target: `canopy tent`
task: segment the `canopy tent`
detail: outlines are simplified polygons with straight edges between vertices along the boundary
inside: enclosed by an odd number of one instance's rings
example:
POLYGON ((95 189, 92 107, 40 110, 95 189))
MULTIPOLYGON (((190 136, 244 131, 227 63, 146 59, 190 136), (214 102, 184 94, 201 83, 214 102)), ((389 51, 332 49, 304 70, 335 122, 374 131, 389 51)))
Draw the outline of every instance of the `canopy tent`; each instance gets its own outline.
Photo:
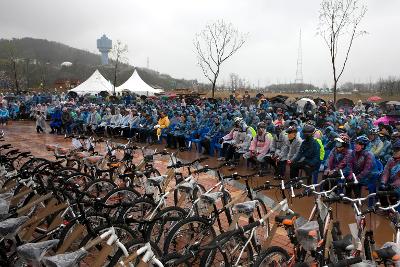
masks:
POLYGON ((135 69, 133 73, 129 79, 124 83, 116 88, 115 91, 117 92, 128 91, 135 94, 140 95, 152 96, 157 93, 161 93, 162 91, 163 90, 153 88, 143 81, 139 75, 136 69, 135 69))
POLYGON ((109 93, 111 93, 113 88, 112 84, 105 79, 97 69, 88 79, 76 87, 70 90, 70 92, 74 92, 78 94, 79 95, 92 94, 90 95, 98 94, 103 91, 105 91, 109 93))

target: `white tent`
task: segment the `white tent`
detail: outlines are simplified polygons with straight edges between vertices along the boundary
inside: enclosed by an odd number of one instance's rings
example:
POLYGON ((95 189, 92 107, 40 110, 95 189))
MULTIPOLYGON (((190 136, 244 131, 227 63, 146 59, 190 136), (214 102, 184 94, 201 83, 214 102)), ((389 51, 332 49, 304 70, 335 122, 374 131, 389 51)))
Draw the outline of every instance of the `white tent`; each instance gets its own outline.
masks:
POLYGON ((162 91, 163 90, 153 88, 143 81, 136 70, 136 68, 133 73, 129 79, 124 83, 116 88, 116 92, 128 91, 135 94, 140 95, 152 96, 156 93, 161 93, 162 91))
POLYGON ((71 91, 75 92, 80 95, 91 94, 91 95, 98 94, 103 91, 106 91, 111 94, 113 90, 113 85, 104 78, 98 70, 96 70, 88 79, 76 87, 70 90, 71 91))

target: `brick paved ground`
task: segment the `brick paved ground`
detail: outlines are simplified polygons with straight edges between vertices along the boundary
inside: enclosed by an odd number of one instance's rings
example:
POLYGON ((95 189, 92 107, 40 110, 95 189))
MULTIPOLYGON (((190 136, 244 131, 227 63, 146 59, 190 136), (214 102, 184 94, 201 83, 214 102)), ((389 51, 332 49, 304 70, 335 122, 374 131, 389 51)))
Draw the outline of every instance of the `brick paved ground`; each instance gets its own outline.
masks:
MULTIPOLYGON (((31 151, 35 156, 53 159, 52 152, 46 151, 45 144, 60 144, 61 146, 70 147, 70 140, 65 140, 63 136, 52 135, 47 133, 45 134, 37 134, 34 127, 34 122, 27 121, 21 122, 12 122, 6 126, 0 126, 6 133, 6 140, 23 151, 31 151)), ((381 244, 392 239, 392 231, 388 222, 381 217, 373 216, 368 222, 377 234, 376 235, 377 244, 381 244)), ((354 214, 351 208, 345 205, 339 205, 334 208, 334 214, 342 223, 342 231, 346 233, 348 230, 347 224, 354 222, 354 214)), ((311 198, 304 198, 302 199, 296 199, 295 203, 291 203, 291 208, 303 216, 307 217, 311 209, 313 202, 311 198)), ((288 240, 283 229, 279 228, 276 235, 271 244, 290 248, 288 240)), ((156 166, 162 174, 166 173, 169 157, 156 157, 156 166)), ((216 178, 209 174, 200 176, 200 181, 207 189, 216 183, 216 178)), ((190 152, 183 152, 179 154, 179 158, 186 160, 193 160, 199 156, 194 149, 190 152)), ((270 200, 281 201, 279 192, 273 191, 264 192, 270 200)), ((264 183, 268 179, 273 177, 260 177, 251 182, 253 186, 264 183)), ((215 157, 212 157, 204 163, 213 166, 219 165, 215 157)), ((243 162, 242 162, 237 171, 242 174, 249 173, 243 162)), ((239 193, 238 189, 231 186, 230 189, 233 195, 239 193)), ((158 149, 163 149, 163 145, 155 145, 154 147, 158 149)), ((101 152, 105 150, 100 146, 97 150, 101 152)), ((139 154, 135 161, 140 161, 141 157, 139 154)), ((118 140, 120 143, 124 140, 118 140)), ((223 172, 229 172, 227 169, 223 172)))

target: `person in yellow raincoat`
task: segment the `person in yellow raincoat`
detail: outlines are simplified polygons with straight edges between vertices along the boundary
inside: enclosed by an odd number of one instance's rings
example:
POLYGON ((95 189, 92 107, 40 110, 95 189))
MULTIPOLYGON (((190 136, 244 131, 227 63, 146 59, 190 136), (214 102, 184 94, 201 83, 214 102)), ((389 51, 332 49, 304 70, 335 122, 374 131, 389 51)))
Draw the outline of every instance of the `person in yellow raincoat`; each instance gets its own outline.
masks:
POLYGON ((156 134, 159 141, 160 139, 160 138, 162 130, 163 129, 168 127, 170 123, 168 116, 164 113, 166 112, 160 112, 160 117, 158 121, 158 124, 153 127, 156 129, 156 134))

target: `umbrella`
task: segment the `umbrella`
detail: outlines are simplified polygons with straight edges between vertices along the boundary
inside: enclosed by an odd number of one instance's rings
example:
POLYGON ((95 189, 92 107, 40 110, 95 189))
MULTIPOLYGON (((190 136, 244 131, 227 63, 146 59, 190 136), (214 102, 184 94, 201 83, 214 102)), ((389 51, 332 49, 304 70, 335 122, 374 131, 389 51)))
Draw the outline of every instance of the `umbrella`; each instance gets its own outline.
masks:
POLYGON ((105 98, 105 97, 109 96, 109 93, 106 91, 102 91, 98 94, 101 96, 105 98))
POLYGON ((339 107, 346 107, 344 106, 350 107, 354 107, 354 102, 350 99, 346 98, 342 98, 338 100, 336 104, 338 108, 339 107))
POLYGON ((288 99, 288 96, 278 95, 277 96, 270 98, 269 97, 269 101, 273 103, 276 102, 283 103, 287 100, 285 99, 288 99))
POLYGON ((288 109, 287 105, 286 105, 282 103, 275 103, 271 105, 272 107, 278 109, 276 108, 280 108, 286 110, 288 109))
POLYGON ((309 101, 312 105, 314 109, 317 108, 317 107, 314 101, 308 98, 303 98, 301 99, 296 102, 298 106, 298 107, 303 108, 304 108, 305 104, 309 101))
POLYGON ((387 116, 391 116, 400 117, 400 110, 396 110, 389 112, 387 115, 387 116))
POLYGON ((322 105, 320 104, 325 103, 327 102, 323 99, 318 97, 319 98, 314 98, 314 102, 318 105, 322 105))
POLYGON ((78 96, 78 94, 77 93, 73 91, 69 91, 67 95, 73 98, 77 98, 78 96))
POLYGON ((395 122, 399 120, 394 116, 386 116, 382 117, 378 119, 372 124, 377 125, 380 123, 384 123, 382 124, 389 125, 390 123, 391 122, 395 122))
POLYGON ((373 102, 377 102, 382 100, 382 98, 378 96, 372 96, 368 98, 368 101, 373 102))
POLYGON ((387 104, 385 105, 393 105, 397 106, 400 105, 400 101, 389 101, 385 103, 387 104))

